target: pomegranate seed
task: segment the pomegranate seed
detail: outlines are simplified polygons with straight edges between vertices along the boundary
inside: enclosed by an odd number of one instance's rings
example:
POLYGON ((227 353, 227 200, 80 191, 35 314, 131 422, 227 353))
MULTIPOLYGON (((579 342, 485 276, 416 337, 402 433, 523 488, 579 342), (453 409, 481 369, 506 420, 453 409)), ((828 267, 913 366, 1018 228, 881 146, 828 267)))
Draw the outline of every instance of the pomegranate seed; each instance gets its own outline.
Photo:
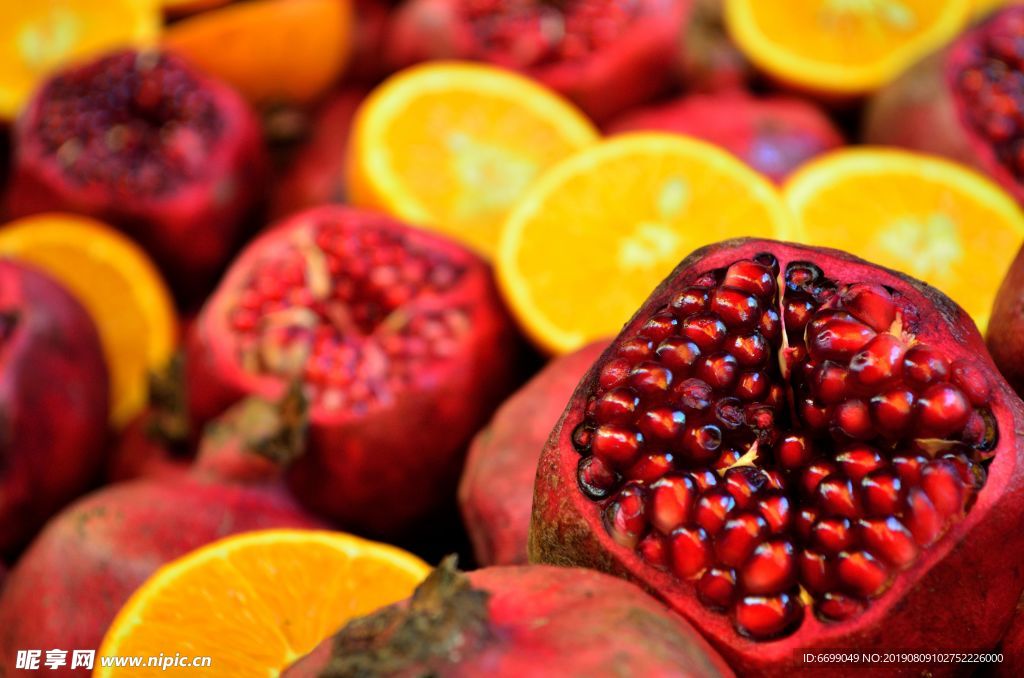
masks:
POLYGON ((904 523, 911 532, 919 545, 927 547, 934 543, 941 536, 944 525, 941 517, 924 491, 918 488, 913 488, 908 492, 907 505, 904 516, 904 523))
POLYGON ((712 490, 701 496, 697 503, 695 514, 695 522, 709 534, 713 536, 718 534, 723 528, 729 515, 735 506, 735 500, 726 490, 712 490))
POLYGON ((964 488, 957 469, 949 460, 939 459, 926 464, 922 471, 921 478, 921 486, 939 515, 946 518, 960 513, 964 509, 965 495, 964 488))
POLYGON ((736 582, 734 570, 726 568, 710 567, 703 575, 697 585, 697 592, 700 599, 705 606, 720 611, 727 609, 733 602, 735 596, 736 582))
POLYGON ((908 349, 904 357, 904 376, 911 384, 922 387, 944 380, 947 376, 949 371, 949 362, 940 352, 920 344, 908 349))
POLYGON ((936 384, 925 390, 915 404, 917 420, 925 437, 944 437, 962 429, 965 425, 971 412, 969 403, 963 393, 957 387, 947 384, 936 384))
POLYGON ((887 289, 880 285, 869 283, 857 283, 845 287, 839 295, 843 308, 856 318, 878 332, 888 331, 895 321, 897 310, 891 294, 887 289))
POLYGON ((664 476, 650 485, 650 522, 656 529, 665 534, 669 534, 675 529, 691 521, 694 513, 694 506, 697 494, 696 485, 692 478, 685 476, 664 476))
POLYGON ((725 287, 720 287, 711 294, 710 305, 711 312, 717 314, 727 327, 733 330, 750 330, 759 320, 762 312, 760 304, 756 296, 740 289, 725 287))
POLYGON ((762 372, 744 372, 739 377, 733 392, 740 399, 747 402, 762 400, 768 392, 770 384, 766 375, 762 372))
POLYGON ((636 461, 642 442, 642 436, 629 428, 617 425, 601 425, 595 431, 591 445, 592 453, 613 468, 623 468, 627 467, 636 461))
POLYGON ((629 381, 634 390, 644 399, 660 398, 666 394, 672 382, 673 375, 671 370, 661 364, 650 361, 644 361, 634 367, 629 376, 629 381))
POLYGON ((744 596, 734 608, 734 625, 738 633, 759 640, 765 640, 785 633, 789 628, 797 625, 802 618, 803 610, 792 596, 784 593, 774 596, 744 596))
POLYGON ((688 461, 694 464, 708 463, 717 457, 717 451, 721 445, 722 439, 722 433, 718 426, 710 424, 700 426, 692 426, 687 428, 682 440, 682 448, 688 461))
POLYGON ((896 513, 900 506, 902 499, 902 483, 898 477, 889 472, 881 471, 866 475, 861 482, 861 501, 867 516, 886 516, 896 513))
POLYGON ((824 554, 808 549, 804 549, 798 554, 797 563, 800 583, 809 591, 813 593, 823 593, 834 586, 834 576, 828 558, 824 554))
POLYGON ((810 540, 812 533, 812 529, 818 520, 819 516, 818 510, 813 507, 800 508, 796 518, 796 531, 802 540, 806 541, 810 540))
POLYGON ((733 496, 737 507, 743 509, 748 507, 767 481, 766 477, 760 469, 750 466, 730 468, 724 475, 724 488, 733 496))
POLYGON ((619 385, 628 376, 631 366, 628 360, 620 358, 610 360, 602 367, 599 375, 598 382, 602 390, 609 390, 619 385))
POLYGON ((699 490, 704 492, 719 485, 719 477, 715 472, 709 469, 695 470, 690 473, 693 478, 699 490))
POLYGON ((778 277, 780 270, 779 262, 776 256, 769 252, 762 252, 757 254, 753 257, 754 261, 764 266, 769 269, 773 280, 778 277))
POLYGON ((640 335, 656 343, 660 342, 675 334, 678 327, 678 321, 672 313, 666 312, 662 312, 653 316, 645 322, 640 331, 640 335))
POLYGON ((698 413, 707 409, 710 405, 713 392, 712 387, 700 379, 692 378, 681 383, 675 393, 680 405, 687 411, 693 413, 698 413))
POLYGON ((669 441, 677 438, 684 429, 686 422, 685 412, 664 407, 644 411, 640 416, 637 425, 645 439, 669 441))
POLYGON ((617 485, 619 480, 618 475, 604 464, 601 460, 593 456, 580 458, 578 466, 578 483, 582 491, 590 498, 596 500, 603 499, 610 495, 617 485))
POLYGON ((825 323, 818 331, 812 333, 808 327, 808 349, 811 356, 816 360, 832 360, 842 362, 848 362, 857 352, 861 350, 876 336, 876 332, 866 325, 857 321, 834 318, 825 323))
POLYGON ((770 267, 754 261, 738 261, 730 266, 726 271, 722 284, 727 287, 735 288, 749 293, 766 300, 771 298, 775 292, 775 280, 770 267))
POLYGON ((672 370, 677 377, 683 377, 688 375, 702 353, 696 344, 681 337, 671 337, 661 342, 655 351, 662 364, 672 370))
POLYGON ((847 447, 836 456, 835 460, 846 476, 857 482, 870 473, 882 467, 885 463, 876 449, 870 445, 862 444, 854 444, 847 447))
MULTIPOLYGON (((994 451, 998 438, 997 422, 991 412, 986 409, 972 411, 964 428, 963 441, 980 452, 985 453, 994 451)), ((988 454, 982 457, 987 458, 988 454)))
POLYGON ((609 424, 627 424, 632 421, 634 413, 640 402, 636 394, 629 388, 620 387, 606 392, 596 403, 595 416, 599 422, 609 424))
POLYGON ((842 585, 850 592, 863 597, 870 598, 877 597, 887 588, 890 582, 890 575, 886 566, 869 553, 862 551, 840 554, 836 569, 837 576, 842 585))
POLYGON ((817 489, 818 503, 825 515, 839 516, 849 518, 857 518, 860 513, 857 499, 854 494, 854 489, 852 481, 837 474, 829 476, 820 482, 817 489))
POLYGON ((715 539, 715 553, 719 562, 731 567, 738 567, 744 563, 767 533, 767 524, 759 515, 752 513, 741 513, 727 520, 721 532, 715 539))
POLYGON ((726 351, 733 356, 742 367, 760 367, 766 364, 770 354, 768 343, 760 333, 756 332, 747 336, 737 335, 728 339, 725 346, 726 351))
POLYGON ((738 373, 737 359, 727 353, 719 352, 706 357, 698 364, 696 376, 716 390, 728 390, 736 380, 738 373))
POLYGON ((689 287, 683 289, 671 299, 670 306, 676 314, 679 319, 684 320, 691 316, 706 310, 708 305, 709 297, 707 290, 697 287, 689 287))
POLYGON ((860 520, 859 527, 864 546, 873 554, 879 557, 889 565, 898 569, 904 569, 910 565, 916 560, 919 550, 910 531, 896 518, 891 516, 886 518, 860 520))
POLYGON ((811 530, 811 541, 826 554, 837 554, 849 548, 853 543, 853 536, 850 521, 844 518, 824 518, 815 523, 811 530))
POLYGON ((780 534, 789 530, 792 519, 792 510, 790 500, 783 494, 775 494, 762 498, 759 502, 757 507, 772 534, 780 534))
POLYGON ((783 311, 782 318, 791 340, 802 336, 802 332, 810 320, 814 312, 817 310, 814 302, 808 299, 793 299, 787 297, 783 306, 783 311))
POLYGON ((815 603, 815 608, 819 616, 828 621, 840 621, 851 618, 861 613, 865 608, 865 604, 862 600, 837 592, 827 592, 815 603))
POLYGON ((593 437, 594 429, 584 422, 575 427, 572 434, 572 439, 573 445, 577 452, 581 454, 589 454, 593 437))
POLYGON ((646 504, 646 490, 640 485, 633 482, 624 486, 610 503, 605 507, 604 518, 606 530, 617 543, 631 550, 635 548, 647 529, 646 504))
POLYGON ((903 358, 906 348, 900 339, 890 334, 886 333, 878 335, 873 339, 859 352, 850 360, 850 370, 854 377, 860 385, 866 388, 876 388, 902 376, 903 358))
POLYGON ((738 450, 731 448, 727 448, 721 452, 712 466, 717 470, 725 470, 735 465, 743 454, 738 450))
POLYGON ((832 462, 824 461, 820 461, 812 464, 806 467, 801 475, 801 486, 807 496, 814 496, 817 492, 818 486, 823 479, 836 472, 837 468, 832 462))
POLYGON ((832 419, 834 408, 830 406, 819 403, 811 399, 804 399, 800 404, 800 417, 810 430, 815 431, 821 431, 828 427, 832 419))
POLYGON ((912 410, 914 402, 914 396, 911 391, 901 388, 896 388, 875 396, 870 401, 872 420, 876 428, 882 433, 890 437, 897 437, 904 434, 908 429, 912 421, 912 410))
POLYGON ((892 458, 892 465, 903 484, 909 486, 914 486, 920 483, 921 471, 927 460, 923 457, 919 456, 913 456, 897 455, 892 458))
POLYGON ((660 570, 667 570, 669 567, 669 554, 663 538, 659 535, 655 533, 648 533, 639 543, 636 550, 645 561, 660 570))
POLYGON ((781 336, 781 323, 779 314, 774 308, 768 308, 762 315, 758 327, 760 334, 769 342, 773 343, 779 340, 781 336))
POLYGON ((832 405, 842 402, 850 395, 850 387, 849 383, 850 373, 848 369, 831 361, 826 361, 815 367, 811 377, 813 392, 819 401, 827 405, 832 405))
POLYGON ((741 580, 744 588, 747 592, 755 594, 765 594, 780 593, 787 589, 795 582, 795 560, 793 544, 784 540, 773 540, 760 543, 741 570, 741 580))
POLYGON ((701 528, 682 527, 672 533, 670 539, 671 566, 674 573, 682 579, 689 579, 698 576, 710 565, 711 553, 708 544, 708 534, 701 528))
POLYGON ((625 471, 625 476, 630 479, 640 481, 646 483, 650 483, 655 481, 674 468, 672 455, 666 453, 643 455, 641 458, 625 471))
POLYGON ((815 455, 814 450, 806 436, 802 434, 790 434, 783 437, 778 446, 776 452, 777 461, 783 468, 790 469, 801 468, 812 460, 815 455))
POLYGON ((648 360, 653 357, 654 351, 654 343, 649 339, 642 337, 634 337, 621 343, 618 348, 617 352, 619 356, 633 365, 641 361, 648 360))
POLYGON ((991 389, 987 380, 981 370, 963 360, 955 362, 952 366, 950 377, 953 384, 960 388, 973 406, 978 407, 987 405, 991 397, 991 389))
POLYGON ((865 401, 858 399, 852 399, 844 402, 836 407, 833 417, 836 429, 846 436, 855 440, 865 440, 873 437, 874 433, 868 405, 865 401))
POLYGON ((715 419, 724 429, 732 431, 737 429, 744 425, 746 419, 746 415, 742 404, 738 398, 728 397, 717 401, 715 405, 715 419))
POLYGON ((787 289, 791 291, 810 291, 814 286, 823 276, 822 270, 814 264, 809 262, 791 262, 787 267, 785 278, 787 289))
POLYGON ((701 314, 685 319, 680 333, 699 347, 702 352, 712 352, 721 347, 727 335, 727 329, 724 323, 716 316, 707 314, 701 314))

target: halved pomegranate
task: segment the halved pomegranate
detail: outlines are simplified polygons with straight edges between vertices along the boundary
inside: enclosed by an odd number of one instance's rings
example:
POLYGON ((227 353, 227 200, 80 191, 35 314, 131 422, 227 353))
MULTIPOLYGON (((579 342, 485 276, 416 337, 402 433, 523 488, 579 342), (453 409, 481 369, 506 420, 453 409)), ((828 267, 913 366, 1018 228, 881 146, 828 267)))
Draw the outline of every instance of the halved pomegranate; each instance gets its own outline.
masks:
POLYGON ((300 381, 311 404, 310 450, 290 468, 289 481, 297 496, 309 506, 349 526, 376 533, 393 533, 409 526, 445 498, 452 498, 465 446, 512 385, 518 339, 496 291, 489 267, 477 256, 453 242, 376 213, 328 205, 301 212, 271 229, 244 249, 201 312, 188 339, 186 362, 189 405, 195 424, 206 421, 245 395, 279 396, 290 382, 300 381))
POLYGON ((1024 406, 997 372, 971 319, 950 300, 929 286, 838 251, 743 238, 700 249, 687 258, 652 295, 583 380, 541 456, 529 549, 534 561, 591 566, 638 581, 700 628, 739 672, 786 674, 801 665, 799 649, 992 648, 1007 624, 1023 585, 1024 452, 1016 434, 1024 423, 1024 406))

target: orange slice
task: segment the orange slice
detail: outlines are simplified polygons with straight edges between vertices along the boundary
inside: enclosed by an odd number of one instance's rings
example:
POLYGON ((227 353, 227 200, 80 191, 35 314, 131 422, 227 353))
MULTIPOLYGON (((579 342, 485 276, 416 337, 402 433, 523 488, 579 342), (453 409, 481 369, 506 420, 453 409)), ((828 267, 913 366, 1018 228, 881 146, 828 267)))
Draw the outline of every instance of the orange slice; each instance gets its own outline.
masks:
POLYGON ((190 61, 199 68, 232 84, 251 101, 258 104, 287 103, 306 103, 323 94, 339 76, 347 63, 351 51, 353 15, 350 0, 253 0, 204 12, 171 25, 165 33, 164 44, 190 61))
POLYGON ((121 676, 213 675, 237 678, 273 676, 305 654, 351 619, 408 597, 431 569, 415 556, 394 547, 365 540, 343 533, 307 530, 267 530, 226 538, 186 555, 158 570, 133 594, 111 624, 98 650, 93 677, 102 678, 121 676), (206 671, 191 668, 103 668, 101 658, 111 656, 175 656, 176 652, 189 658, 207 656, 212 662, 206 671))
POLYGON ((170 358, 176 342, 176 316, 171 295, 155 266, 144 252, 128 238, 102 223, 77 215, 53 213, 23 218, 0 228, 0 256, 10 256, 41 267, 62 282, 81 302, 96 322, 111 375, 111 417, 115 427, 123 425, 142 409, 147 401, 148 376, 151 370, 163 368, 170 358))
POLYGON ((494 67, 469 63, 437 62, 404 70, 373 91, 359 111, 354 124, 349 158, 350 196, 354 204, 379 208, 401 219, 446 233, 489 256, 493 253, 500 227, 508 210, 545 168, 597 140, 598 133, 590 122, 572 104, 529 79, 494 67))
POLYGON ((37 84, 52 71, 68 62, 82 59, 116 47, 151 45, 158 35, 162 18, 158 0, 63 0, 59 1, 6 0, 0 3, 0 119, 10 120, 17 114, 37 84))
POLYGON ((825 93, 843 96, 867 93, 884 84, 921 57, 942 45, 962 29, 970 18, 973 0, 788 0, 782 3, 759 0, 725 0, 726 24, 733 38, 754 64, 771 75, 790 84, 825 93))
POLYGON ((790 237, 790 216, 773 184, 724 150, 701 141, 671 134, 642 133, 619 135, 575 155, 552 168, 527 193, 505 221, 495 268, 504 297, 527 333, 541 347, 551 353, 568 353, 591 341, 615 334, 662 279, 693 249, 727 238, 750 236, 784 239, 790 237))
POLYGON ((810 162, 790 178, 784 189, 784 197, 796 216, 799 239, 803 242, 846 250, 863 258, 906 273, 939 288, 968 311, 983 332, 986 326, 995 294, 1024 238, 1024 214, 1015 201, 991 180, 969 168, 932 156, 878 148, 860 148, 838 151, 810 162))

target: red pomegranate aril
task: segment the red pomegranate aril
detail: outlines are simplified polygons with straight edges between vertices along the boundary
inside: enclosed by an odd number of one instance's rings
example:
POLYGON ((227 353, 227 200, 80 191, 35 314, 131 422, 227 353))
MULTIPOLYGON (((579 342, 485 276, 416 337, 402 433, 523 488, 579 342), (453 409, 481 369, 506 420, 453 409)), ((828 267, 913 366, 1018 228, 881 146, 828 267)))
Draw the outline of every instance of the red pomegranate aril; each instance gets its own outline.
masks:
POLYGON ((746 593, 761 594, 780 593, 788 589, 793 583, 795 578, 794 549, 792 544, 785 540, 769 540, 758 545, 741 570, 740 580, 746 593))
POLYGON ((908 455, 897 455, 892 458, 891 463, 899 478, 903 484, 909 487, 918 485, 920 481, 921 471, 927 461, 924 457, 908 455))
POLYGON ((744 563, 767 533, 767 524, 761 516, 753 513, 740 513, 727 520, 720 534, 715 537, 715 554, 719 563, 732 567, 738 567, 744 563))
POLYGON ((827 360, 842 362, 847 362, 859 351, 863 349, 876 335, 875 331, 868 326, 857 321, 832 318, 814 333, 809 325, 807 332, 807 343, 809 352, 812 358, 822 361, 827 360))
POLYGON ((800 417, 810 430, 817 432, 827 429, 832 420, 835 407, 818 402, 810 398, 806 398, 800 404, 800 417))
POLYGON ((972 412, 965 425, 962 438, 963 442, 981 453, 982 458, 988 458, 987 453, 995 449, 998 439, 996 422, 990 411, 986 409, 979 409, 972 412))
POLYGON ((632 389, 620 387, 607 392, 597 401, 595 415, 600 423, 615 424, 626 424, 632 421, 634 413, 641 402, 632 389))
POLYGON ((873 472, 861 480, 861 500, 866 516, 885 516, 894 514, 899 510, 902 500, 902 483, 898 477, 887 471, 873 472))
POLYGON ((670 303, 670 307, 674 310, 678 318, 685 319, 691 316, 706 310, 708 305, 709 296, 706 288, 694 287, 689 287, 684 289, 675 295, 670 303))
POLYGON ((791 262, 787 267, 785 279, 787 289, 791 291, 798 291, 809 292, 820 279, 823 275, 823 271, 817 266, 809 262, 791 262))
POLYGON ((755 332, 747 336, 737 335, 729 338, 726 343, 725 348, 728 353, 733 356, 740 365, 747 368, 764 366, 768 359, 770 347, 765 339, 760 333, 755 332))
POLYGON ((724 487, 732 496, 740 509, 745 509, 750 505, 767 481, 766 477, 760 469, 752 466, 743 466, 729 469, 724 476, 724 487))
POLYGON ((732 603, 735 597, 736 589, 736 578, 734 570, 727 568, 710 567, 702 576, 697 585, 697 593, 702 603, 713 610, 725 611, 732 603))
POLYGON ((832 475, 822 480, 817 487, 818 503, 825 515, 838 516, 848 518, 857 518, 860 514, 860 509, 852 481, 840 475, 832 475))
POLYGON ((671 385, 673 377, 672 371, 659 363, 651 361, 642 361, 630 373, 629 382, 635 392, 639 394, 642 399, 658 399, 665 395, 671 385))
POLYGON ((774 343, 778 341, 781 337, 781 322, 779 312, 773 308, 769 308, 763 313, 759 322, 758 329, 761 335, 769 342, 774 343))
POLYGON ((903 358, 906 348, 900 339, 888 333, 878 335, 873 339, 857 354, 850 360, 850 371, 856 380, 862 387, 874 389, 900 378, 902 374, 903 358))
POLYGON ((717 535, 724 527, 729 515, 732 511, 736 504, 733 496, 723 489, 716 489, 705 493, 698 500, 695 512, 695 522, 709 534, 713 536, 717 535))
POLYGON ((726 430, 733 431, 743 426, 746 420, 746 414, 742 403, 738 398, 728 397, 717 401, 715 405, 715 419, 720 426, 726 430))
POLYGON ((595 430, 591 446, 591 452, 611 467, 619 469, 627 467, 636 461, 642 442, 642 436, 631 429, 620 425, 609 425, 601 425, 595 430))
POLYGON ((865 440, 874 436, 875 432, 871 420, 869 407, 865 401, 858 399, 851 399, 840 404, 836 407, 833 417, 836 429, 846 436, 855 440, 865 440))
POLYGON ((722 442, 722 433, 720 428, 712 424, 707 424, 702 426, 692 426, 687 428, 682 440, 682 449, 684 458, 689 462, 695 464, 708 463, 717 457, 717 452, 722 442))
POLYGON ((891 437, 897 437, 906 433, 912 423, 913 415, 914 394, 909 390, 902 388, 895 388, 873 397, 870 402, 872 420, 876 428, 884 435, 891 437))
POLYGON ((896 319, 897 311, 890 292, 880 285, 869 283, 857 283, 844 287, 837 296, 844 309, 856 318, 878 332, 888 332, 896 319))
POLYGON ((930 546, 943 534, 944 521, 924 491, 918 488, 913 488, 908 491, 905 513, 903 521, 914 537, 917 543, 923 547, 930 546))
POLYGON ((978 407, 986 406, 991 398, 991 387, 982 372, 976 367, 964 361, 957 361, 952 366, 950 374, 950 381, 961 390, 973 406, 978 407))
POLYGON ((673 371, 678 378, 687 377, 701 355, 701 351, 697 344, 682 337, 669 337, 660 343, 656 350, 656 354, 661 363, 673 371))
POLYGON ((664 539, 661 535, 652 532, 646 535, 639 543, 637 547, 637 551, 646 562, 661 570, 668 570, 669 566, 669 553, 664 539))
POLYGON ((699 379, 691 378, 681 383, 674 390, 674 395, 678 400, 679 404, 686 410, 692 413, 699 413, 704 411, 710 406, 713 395, 713 389, 705 382, 699 379))
POLYGON ((845 367, 831 361, 826 361, 815 367, 811 378, 814 393, 818 400, 827 405, 832 405, 840 403, 850 395, 850 371, 845 367))
POLYGON ((775 596, 746 596, 737 603, 734 610, 734 625, 740 634, 759 640, 766 640, 783 634, 802 619, 803 611, 794 598, 788 594, 783 593, 775 596))
POLYGON ((776 459, 783 468, 791 470, 801 468, 810 462, 815 456, 815 452, 811 443, 804 434, 790 434, 783 437, 777 446, 776 459))
POLYGON ((708 535, 702 528, 683 527, 674 531, 670 537, 671 569, 680 579, 690 579, 700 575, 711 563, 711 554, 708 535))
POLYGON ((817 523, 819 516, 819 512, 817 508, 811 507, 803 507, 798 512, 795 520, 796 532, 804 542, 811 540, 813 526, 817 523))
POLYGON ((645 439, 669 441, 678 437, 684 429, 686 422, 685 412, 664 407, 644 411, 640 416, 637 425, 645 439))
POLYGON ((741 261, 733 264, 727 269, 722 281, 723 287, 739 289, 762 299, 769 299, 775 294, 775 280, 770 268, 755 261, 741 261))
POLYGON ((819 552, 804 548, 797 555, 797 567, 799 574, 799 579, 804 588, 813 593, 823 593, 829 590, 835 583, 830 563, 826 555, 819 552))
POLYGON ((806 467, 801 475, 801 487, 808 497, 816 495, 818 486, 824 478, 836 472, 837 468, 832 462, 826 461, 818 461, 806 467))
POLYGON ((778 535, 789 531, 792 521, 792 506, 788 497, 784 494, 774 494, 760 498, 757 507, 765 521, 771 534, 778 535))
POLYGON ((607 466, 596 456, 581 457, 578 466, 577 480, 581 489, 586 495, 595 500, 599 500, 608 497, 618 484, 619 478, 615 472, 607 466))
POLYGON ((891 580, 891 576, 886 566, 869 553, 861 551, 840 554, 836 570, 837 578, 848 591, 859 596, 869 598, 877 597, 887 588, 891 580))
POLYGON ((643 486, 633 483, 629 483, 622 488, 606 507, 604 513, 605 525, 609 534, 619 544, 630 549, 634 549, 647 530, 646 501, 646 491, 643 486))
POLYGON ((742 455, 742 451, 732 448, 728 448, 723 450, 713 464, 713 468, 718 471, 722 471, 731 468, 737 464, 742 455))
POLYGON ((585 423, 581 423, 573 430, 572 437, 573 446, 578 453, 583 454, 589 454, 593 438, 594 429, 585 423))
POLYGON ((916 560, 919 550, 910 531, 895 517, 891 516, 887 518, 866 519, 859 521, 859 530, 863 544, 872 554, 879 557, 889 565, 898 569, 906 568, 916 560))
POLYGON ((675 334, 678 327, 678 321, 672 313, 666 311, 654 316, 646 322, 641 330, 641 335, 657 343, 675 334))
POLYGON ((863 612, 866 606, 863 600, 838 592, 826 592, 815 605, 815 609, 818 616, 825 620, 834 622, 849 619, 863 612))
POLYGON ((612 389, 622 383, 628 375, 632 366, 628 360, 624 358, 613 358, 604 364, 601 368, 598 378, 598 383, 602 390, 612 389))
POLYGON ((939 515, 945 518, 958 514, 963 510, 965 499, 965 490, 956 467, 948 460, 940 459, 927 463, 922 471, 921 486, 939 515))
POLYGON ((907 381, 916 386, 922 387, 945 380, 949 372, 949 361, 939 352, 927 346, 919 344, 908 349, 904 357, 904 374, 907 381))
POLYGON ((728 390, 735 382, 738 372, 737 360, 731 355, 723 352, 719 352, 706 357, 698 365, 696 375, 714 389, 721 390, 728 390))
POLYGON ((855 444, 845 448, 837 455, 835 459, 845 475, 855 482, 858 482, 868 474, 882 467, 885 463, 876 448, 865 444, 855 444))
POLYGON ((710 310, 718 316, 728 328, 734 331, 750 330, 759 321, 761 313, 761 306, 756 296, 743 290, 726 287, 717 288, 712 294, 710 301, 710 310))
POLYGON ((658 530, 664 534, 668 534, 677 528, 692 520, 697 493, 696 483, 688 476, 672 476, 664 476, 650 485, 650 522, 658 530))
POLYGON ((674 468, 673 459, 673 455, 666 453, 644 455, 624 472, 625 477, 645 483, 652 483, 674 468))
POLYGON ((690 472, 690 476, 692 477, 698 488, 701 492, 705 492, 712 488, 717 487, 720 483, 720 479, 717 473, 710 469, 697 469, 690 472))
POLYGON ((783 308, 782 319, 791 340, 802 338, 804 330, 816 310, 816 306, 812 300, 803 298, 799 298, 795 299, 787 297, 784 303, 783 308))
POLYGON ((639 336, 622 343, 617 350, 619 356, 627 361, 631 366, 641 361, 647 360, 653 357, 655 345, 649 338, 639 336))
POLYGON ((700 314, 684 320, 681 330, 681 335, 695 343, 702 352, 707 353, 714 351, 721 347, 727 335, 728 331, 725 325, 717 316, 708 314, 700 314))
POLYGON ((821 550, 828 554, 835 555, 847 549, 853 544, 854 538, 851 528, 850 521, 844 518, 822 518, 811 528, 811 541, 821 550))
POLYGON ((915 405, 917 421, 925 437, 944 437, 952 434, 962 429, 966 423, 971 411, 969 403, 963 393, 957 388, 949 384, 936 384, 925 390, 918 399, 915 405))
POLYGON ((735 396, 746 402, 759 401, 765 398, 769 391, 770 386, 769 379, 764 372, 744 372, 739 377, 733 391, 735 396))

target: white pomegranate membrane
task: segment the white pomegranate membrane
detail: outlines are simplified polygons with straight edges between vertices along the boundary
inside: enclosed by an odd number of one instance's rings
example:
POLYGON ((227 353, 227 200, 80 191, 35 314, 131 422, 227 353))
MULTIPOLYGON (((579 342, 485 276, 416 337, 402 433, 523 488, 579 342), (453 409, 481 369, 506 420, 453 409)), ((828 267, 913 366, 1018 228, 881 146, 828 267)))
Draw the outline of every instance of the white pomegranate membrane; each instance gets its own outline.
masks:
POLYGON ((468 312, 444 296, 458 285, 466 269, 442 253, 413 242, 400 230, 381 221, 324 218, 301 230, 284 247, 278 243, 253 265, 235 306, 229 311, 229 325, 233 331, 240 364, 251 373, 303 380, 307 394, 318 406, 362 412, 375 403, 386 402, 427 368, 456 354, 468 328, 468 312))
POLYGON ((651 316, 634 335, 619 341, 599 372, 582 421, 573 431, 573 443, 579 453, 578 488, 601 507, 606 529, 614 541, 637 552, 647 563, 693 585, 703 606, 729 615, 738 633, 760 641, 790 634, 800 623, 807 607, 823 621, 840 621, 859 614, 888 589, 895 574, 911 565, 969 511, 985 481, 985 468, 994 453, 998 432, 990 409, 990 388, 980 369, 963 360, 955 361, 906 333, 897 292, 869 282, 838 285, 812 262, 791 262, 780 279, 777 258, 766 253, 703 274, 651 316))

